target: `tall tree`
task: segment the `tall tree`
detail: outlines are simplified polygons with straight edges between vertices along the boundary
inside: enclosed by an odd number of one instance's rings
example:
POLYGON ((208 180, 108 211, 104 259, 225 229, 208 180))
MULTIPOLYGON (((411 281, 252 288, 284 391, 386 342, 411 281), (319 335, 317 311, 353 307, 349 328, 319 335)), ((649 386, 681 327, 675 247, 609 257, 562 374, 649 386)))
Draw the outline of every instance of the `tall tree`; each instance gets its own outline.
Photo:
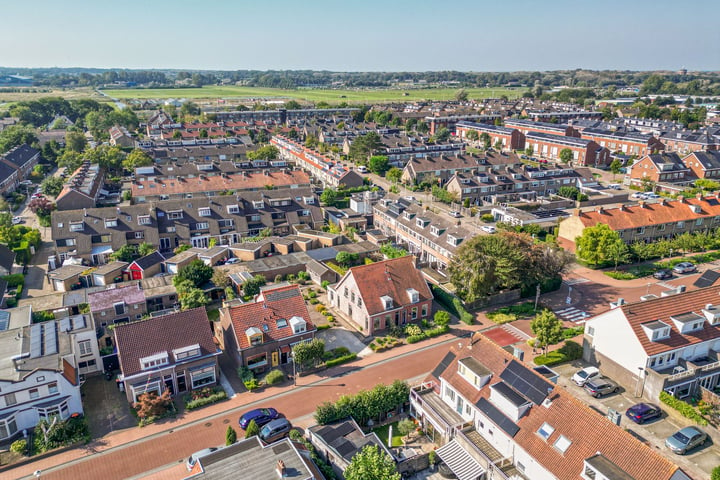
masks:
POLYGON ((370 132, 366 134, 356 137, 350 146, 349 157, 354 160, 366 160, 373 154, 379 150, 383 146, 380 136, 375 132, 370 132))
POLYGON ((619 159, 615 158, 616 159, 613 159, 609 166, 609 168, 613 175, 613 180, 615 180, 615 176, 620 173, 622 167, 622 163, 619 159))
POLYGON ((403 170, 397 167, 391 167, 386 173, 386 178, 390 181, 394 183, 398 183, 401 179, 403 171, 403 170))
POLYGON ((197 288, 198 288, 205 284, 213 276, 213 268, 207 265, 202 260, 196 259, 187 265, 181 268, 175 277, 173 282, 181 282, 184 280, 189 280, 197 288))
POLYGON ((231 426, 233 425, 228 425, 227 429, 226 430, 225 441, 225 445, 228 446, 234 444, 237 440, 237 433, 233 427, 231 426))
POLYGON ((376 445, 366 445, 360 452, 355 454, 350 463, 343 474, 346 480, 401 480, 401 476, 398 472, 394 460, 376 445))
POLYGON ((248 424, 248 425, 245 432, 245 438, 248 438, 259 435, 260 431, 260 430, 255 420, 251 420, 248 424))
POLYGON ((562 162, 567 163, 573 160, 574 156, 572 150, 569 148, 563 148, 559 153, 559 157, 562 162))
POLYGON ((149 166, 153 164, 152 158, 148 155, 141 149, 134 149, 121 162, 123 169, 130 172, 134 172, 135 169, 139 167, 149 166))
POLYGON ((547 353, 547 347, 558 342, 562 339, 562 331, 563 323, 552 311, 545 309, 536 315, 535 319, 531 320, 531 329, 536 338, 536 345, 544 350, 544 353, 547 353))
POLYGON ((576 238, 576 256, 592 265, 598 265, 613 260, 608 253, 620 250, 619 243, 624 243, 620 237, 618 232, 613 230, 607 224, 597 224, 597 225, 585 228, 580 236, 576 238))
POLYGON ((375 155, 370 158, 368 162, 368 167, 371 172, 378 175, 382 175, 390 168, 389 161, 387 156, 379 155, 375 155))

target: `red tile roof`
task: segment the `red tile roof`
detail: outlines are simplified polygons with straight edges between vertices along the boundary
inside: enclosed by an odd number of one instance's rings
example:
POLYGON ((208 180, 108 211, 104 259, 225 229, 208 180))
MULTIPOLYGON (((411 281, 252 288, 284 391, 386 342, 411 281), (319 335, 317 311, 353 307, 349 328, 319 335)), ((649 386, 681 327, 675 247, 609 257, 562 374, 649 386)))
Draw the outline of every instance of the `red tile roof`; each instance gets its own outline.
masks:
MULTIPOLYGON (((548 396, 551 401, 550 405, 532 405, 527 413, 515 423, 520 429, 512 439, 524 450, 558 479, 576 480, 580 477, 585 460, 599 452, 637 480, 657 480, 670 479, 678 467, 578 400, 563 388, 556 386, 548 396), (572 443, 564 454, 555 448, 554 444, 562 434, 572 443), (545 441, 537 432, 544 422, 556 429, 545 441)), ((489 399, 491 386, 499 381, 499 375, 515 358, 478 332, 472 338, 472 348, 467 348, 468 341, 464 341, 462 348, 450 347, 456 357, 440 376, 467 400, 475 404, 482 398, 489 399), (481 390, 476 389, 458 373, 458 361, 471 356, 492 372, 493 377, 481 390)), ((540 375, 531 371, 531 375, 540 375)))
POLYGON ((255 302, 229 307, 228 309, 239 349, 246 349, 251 347, 245 332, 249 328, 254 327, 263 331, 264 342, 273 341, 279 341, 294 335, 292 328, 289 322, 290 318, 297 316, 303 318, 306 323, 306 330, 310 331, 316 329, 310 318, 308 310, 299 288, 296 284, 265 290, 259 295, 255 302), (286 320, 286 326, 278 327, 277 321, 282 319, 286 320))
POLYGON ((661 224, 665 224, 683 221, 687 222, 702 218, 712 218, 720 215, 720 200, 716 197, 705 197, 701 199, 695 198, 689 198, 682 200, 677 200, 654 203, 646 203, 642 206, 627 206, 616 208, 605 208, 582 212, 579 217, 586 228, 602 223, 607 224, 612 230, 623 230, 661 224), (696 213, 690 208, 694 205, 700 206, 700 212, 696 213))
POLYGON ((623 305, 621 309, 631 327, 648 356, 686 347, 693 344, 720 338, 720 326, 712 326, 707 321, 703 321, 703 328, 694 332, 684 334, 680 333, 671 317, 685 313, 694 312, 702 316, 702 309, 709 304, 720 304, 720 285, 678 294, 651 300, 623 305), (660 320, 670 326, 670 336, 664 339, 652 342, 648 337, 642 324, 656 320, 660 320))
POLYGON ((407 305, 411 303, 406 289, 412 288, 419 292, 419 302, 431 299, 432 295, 427 283, 422 274, 415 266, 415 258, 411 256, 402 257, 351 268, 347 275, 352 275, 356 283, 369 315, 374 315, 386 311, 381 299, 382 295, 392 297, 394 306, 407 305))
POLYGON ((119 325, 115 327, 114 331, 120 365, 123 375, 127 377, 141 372, 140 358, 149 356, 164 352, 168 352, 170 364, 174 364, 174 358, 172 350, 198 344, 200 345, 202 355, 216 354, 218 350, 214 342, 213 335, 206 311, 204 307, 193 309, 152 318, 142 321, 119 325))

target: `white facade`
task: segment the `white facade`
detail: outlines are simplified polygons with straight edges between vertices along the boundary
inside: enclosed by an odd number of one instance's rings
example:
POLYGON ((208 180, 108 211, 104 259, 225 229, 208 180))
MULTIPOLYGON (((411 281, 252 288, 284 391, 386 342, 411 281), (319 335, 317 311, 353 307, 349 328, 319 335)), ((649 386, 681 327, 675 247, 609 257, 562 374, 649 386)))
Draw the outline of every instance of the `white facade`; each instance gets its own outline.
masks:
POLYGON ((637 372, 640 367, 645 368, 647 361, 647 356, 642 346, 626 319, 621 309, 613 309, 586 322, 585 327, 585 333, 594 349, 622 366, 630 372, 637 372))

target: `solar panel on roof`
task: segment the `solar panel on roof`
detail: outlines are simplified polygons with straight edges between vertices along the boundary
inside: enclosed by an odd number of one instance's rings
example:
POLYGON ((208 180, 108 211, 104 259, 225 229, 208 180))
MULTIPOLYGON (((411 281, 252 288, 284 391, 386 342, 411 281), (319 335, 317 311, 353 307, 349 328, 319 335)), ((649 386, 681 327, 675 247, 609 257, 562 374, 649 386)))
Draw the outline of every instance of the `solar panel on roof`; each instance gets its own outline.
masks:
POLYGON ((695 281, 693 285, 699 288, 703 288, 708 287, 714 284, 720 277, 720 272, 713 270, 707 270, 695 281))
POLYGON ((0 331, 8 330, 10 314, 8 312, 4 311, 0 311, 0 331))
POLYGON ((451 362, 455 359, 456 355, 452 352, 448 352, 438 366, 432 371, 432 375, 439 379, 441 374, 445 371, 451 362))
POLYGON ((341 456, 345 457, 356 450, 355 446, 350 442, 346 440, 345 440, 336 446, 336 450, 341 456))
POLYGON ((516 435, 520 428, 511 419, 507 417, 484 397, 483 396, 475 405, 484 413, 502 430, 512 437, 516 435))
POLYGON ((341 424, 334 430, 336 431, 338 435, 343 436, 347 435, 355 430, 354 426, 349 422, 345 422, 341 424))
POLYGON ((500 378, 523 395, 531 400, 534 404, 538 405, 542 403, 554 386, 515 360, 512 360, 500 375, 500 378))

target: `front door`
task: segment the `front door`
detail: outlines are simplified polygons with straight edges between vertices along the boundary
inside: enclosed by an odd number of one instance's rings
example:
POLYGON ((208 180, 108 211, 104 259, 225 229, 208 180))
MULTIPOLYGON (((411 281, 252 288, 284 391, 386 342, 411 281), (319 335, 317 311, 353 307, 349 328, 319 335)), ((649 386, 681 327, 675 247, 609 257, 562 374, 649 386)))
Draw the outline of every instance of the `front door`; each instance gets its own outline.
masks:
POLYGON ((179 392, 183 392, 187 390, 186 382, 184 373, 177 375, 177 380, 178 390, 179 392))
POLYGON ((278 365, 279 361, 279 356, 277 351, 273 351, 272 354, 271 358, 272 366, 275 367, 278 365))

